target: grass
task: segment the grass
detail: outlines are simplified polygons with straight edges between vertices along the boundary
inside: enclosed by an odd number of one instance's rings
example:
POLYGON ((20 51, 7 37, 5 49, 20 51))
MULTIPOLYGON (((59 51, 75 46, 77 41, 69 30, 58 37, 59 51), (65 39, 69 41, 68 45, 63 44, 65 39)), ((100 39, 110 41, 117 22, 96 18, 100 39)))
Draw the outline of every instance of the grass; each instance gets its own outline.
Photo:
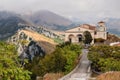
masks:
POLYGON ((109 71, 111 72, 107 72, 103 74, 102 74, 96 78, 98 79, 96 80, 120 80, 120 71, 109 71))
POLYGON ((57 80, 63 76, 63 73, 47 73, 43 78, 39 77, 37 80, 57 80))
POLYGON ((54 38, 54 41, 57 43, 63 43, 64 41, 58 38, 54 38))

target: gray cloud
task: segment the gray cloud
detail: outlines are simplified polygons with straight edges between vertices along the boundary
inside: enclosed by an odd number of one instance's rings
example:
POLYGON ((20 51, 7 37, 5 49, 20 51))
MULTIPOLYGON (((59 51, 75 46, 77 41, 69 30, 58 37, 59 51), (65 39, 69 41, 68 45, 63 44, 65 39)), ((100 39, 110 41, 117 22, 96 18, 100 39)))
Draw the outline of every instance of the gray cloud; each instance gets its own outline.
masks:
POLYGON ((120 0, 0 0, 0 10, 7 10, 14 11, 18 13, 22 13, 33 12, 40 10, 49 10, 59 14, 66 17, 73 18, 78 18, 84 20, 96 20, 108 17, 116 18, 120 18, 120 10, 119 6, 120 8, 119 2, 120 4, 120 0))

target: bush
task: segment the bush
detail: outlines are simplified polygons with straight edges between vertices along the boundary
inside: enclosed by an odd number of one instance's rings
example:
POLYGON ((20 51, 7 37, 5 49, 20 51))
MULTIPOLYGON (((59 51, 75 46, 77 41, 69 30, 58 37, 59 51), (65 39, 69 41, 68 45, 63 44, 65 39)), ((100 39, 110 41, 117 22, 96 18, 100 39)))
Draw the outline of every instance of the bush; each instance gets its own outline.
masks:
POLYGON ((95 43, 102 43, 106 40, 101 38, 97 38, 93 41, 95 41, 95 43))
POLYGON ((19 62, 18 56, 17 53, 15 46, 16 45, 6 43, 4 42, 0 42, 0 80, 30 80, 30 76, 31 72, 28 71, 23 69, 23 68, 19 62))
POLYGON ((36 60, 37 58, 36 58, 32 61, 33 62, 26 65, 26 69, 28 69, 34 73, 32 74, 34 74, 38 76, 43 76, 47 73, 56 73, 63 72, 67 73, 71 71, 76 65, 75 62, 81 52, 81 46, 74 44, 67 44, 63 43, 65 44, 58 45, 53 53, 49 54, 47 54, 44 58, 40 58, 37 60, 36 60))
POLYGON ((97 71, 103 72, 110 71, 120 71, 120 47, 116 46, 117 47, 113 46, 102 45, 98 46, 95 46, 90 48, 89 50, 88 57, 90 61, 91 59, 92 63, 92 68, 96 70, 97 71))

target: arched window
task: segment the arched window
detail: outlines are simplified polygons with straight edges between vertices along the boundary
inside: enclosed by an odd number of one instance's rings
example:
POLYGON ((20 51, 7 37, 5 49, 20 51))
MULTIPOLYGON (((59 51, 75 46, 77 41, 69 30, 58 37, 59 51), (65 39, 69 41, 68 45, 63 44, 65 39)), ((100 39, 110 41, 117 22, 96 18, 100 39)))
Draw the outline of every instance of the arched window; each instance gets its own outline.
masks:
POLYGON ((69 42, 73 42, 75 37, 73 36, 75 35, 71 34, 68 36, 69 42))
POLYGON ((80 34, 77 35, 78 41, 79 42, 83 41, 82 40, 82 35, 80 34))

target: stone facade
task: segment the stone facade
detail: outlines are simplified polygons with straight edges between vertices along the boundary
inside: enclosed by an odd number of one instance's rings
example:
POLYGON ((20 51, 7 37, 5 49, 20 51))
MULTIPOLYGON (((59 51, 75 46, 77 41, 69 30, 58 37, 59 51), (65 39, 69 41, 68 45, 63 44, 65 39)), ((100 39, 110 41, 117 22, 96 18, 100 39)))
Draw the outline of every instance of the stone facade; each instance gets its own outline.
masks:
POLYGON ((93 26, 88 24, 84 24, 79 26, 75 28, 70 29, 66 31, 65 32, 65 41, 69 41, 73 43, 77 43, 82 41, 84 38, 83 39, 83 34, 85 31, 89 31, 90 32, 93 39, 92 44, 94 43, 94 39, 101 38, 106 40, 107 38, 107 34, 106 29, 105 22, 101 21, 102 22, 98 22, 97 26, 93 26))

